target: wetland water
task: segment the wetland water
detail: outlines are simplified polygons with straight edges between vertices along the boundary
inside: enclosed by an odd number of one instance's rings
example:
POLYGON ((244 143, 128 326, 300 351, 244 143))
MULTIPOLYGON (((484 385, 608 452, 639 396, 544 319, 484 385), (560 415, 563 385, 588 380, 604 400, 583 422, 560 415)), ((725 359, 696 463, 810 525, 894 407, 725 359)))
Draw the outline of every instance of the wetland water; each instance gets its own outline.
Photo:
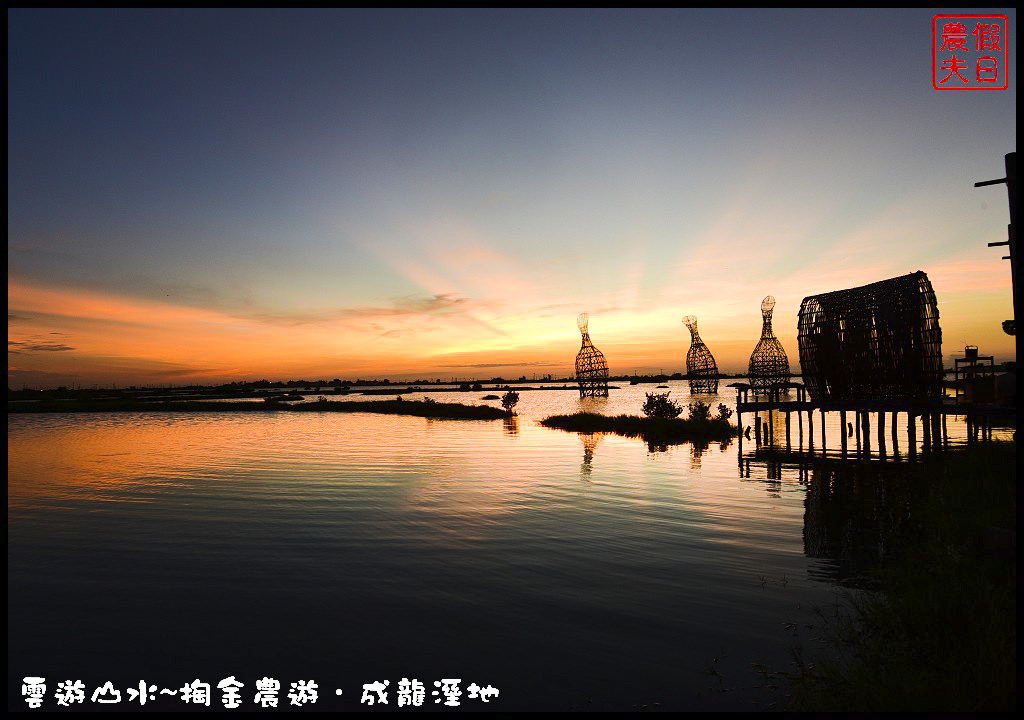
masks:
MULTIPOLYGON (((49 709, 57 682, 81 678, 89 692, 109 679, 122 689, 146 682, 173 689, 198 678, 214 685, 232 674, 245 684, 242 707, 251 709, 256 680, 268 675, 282 681, 282 708, 289 682, 313 678, 322 690, 314 710, 356 710, 363 683, 388 679, 391 710, 398 679, 420 679, 433 709, 433 681, 447 677, 497 687, 501 695, 486 706, 462 696, 463 709, 754 709, 772 701, 754 664, 785 668, 791 647, 813 635, 814 609, 836 601, 841 580, 857 570, 847 533, 829 530, 837 522, 871 536, 874 519, 850 519, 837 476, 820 488, 820 475, 785 466, 739 462, 738 444, 680 445, 652 453, 642 440, 612 436, 583 436, 537 426, 547 414, 585 410, 637 414, 650 384, 613 389, 608 400, 582 400, 568 391, 524 391, 513 421, 459 421, 354 413, 214 413, 15 414, 9 416, 8 706, 23 708, 21 677, 46 676, 49 709)), ((479 402, 485 392, 429 393, 437 401, 479 402)), ((159 698, 145 709, 187 710, 178 699, 159 698)), ((669 382, 673 398, 688 401, 685 382, 669 382)), ((723 385, 719 401, 734 403, 734 392, 723 385)), ((950 434, 962 441, 961 423, 950 421, 950 434)))

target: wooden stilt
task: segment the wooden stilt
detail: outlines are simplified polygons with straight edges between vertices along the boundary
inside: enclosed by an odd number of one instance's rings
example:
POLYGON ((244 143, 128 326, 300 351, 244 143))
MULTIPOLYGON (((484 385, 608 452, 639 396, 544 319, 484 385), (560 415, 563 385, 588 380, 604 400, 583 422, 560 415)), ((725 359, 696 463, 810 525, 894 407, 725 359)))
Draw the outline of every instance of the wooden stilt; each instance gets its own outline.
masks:
POLYGON ((863 435, 864 442, 863 447, 863 452, 865 457, 870 456, 870 424, 869 411, 862 411, 863 435))
POLYGON ((841 453, 844 458, 847 454, 847 423, 845 410, 840 410, 841 436, 841 453))
POLYGON ((912 412, 908 412, 908 444, 911 457, 916 456, 917 447, 916 432, 916 415, 912 412))
POLYGON ((891 427, 892 439, 893 453, 897 460, 899 456, 898 439, 898 412, 894 411, 892 415, 892 429, 891 427))
POLYGON ((878 413, 878 442, 879 452, 882 456, 886 456, 885 433, 885 414, 883 410, 878 413))

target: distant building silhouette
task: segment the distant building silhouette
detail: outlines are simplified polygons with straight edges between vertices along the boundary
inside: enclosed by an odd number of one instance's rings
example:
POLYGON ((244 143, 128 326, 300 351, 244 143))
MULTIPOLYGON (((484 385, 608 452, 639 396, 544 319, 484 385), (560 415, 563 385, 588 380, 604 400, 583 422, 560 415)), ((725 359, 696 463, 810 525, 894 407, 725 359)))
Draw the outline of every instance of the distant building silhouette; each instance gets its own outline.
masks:
POLYGON ((581 313, 577 319, 577 324, 582 336, 582 345, 575 362, 576 376, 581 397, 608 397, 608 367, 604 356, 591 342, 588 331, 588 325, 589 317, 587 313, 581 313))
POLYGON ((775 336, 772 327, 772 316, 775 303, 775 298, 769 295, 765 297, 761 304, 763 324, 761 337, 750 357, 748 372, 752 389, 756 392, 765 390, 777 384, 788 382, 790 375, 788 358, 781 344, 775 336))
POLYGON ((717 364, 712 354, 700 337, 697 328, 697 318, 693 315, 686 315, 682 321, 689 329, 691 336, 691 345, 686 356, 686 366, 691 394, 712 394, 717 392, 718 386, 718 369, 717 364))
POLYGON ((926 273, 918 272, 854 288, 806 297, 802 302, 799 314, 799 350, 803 379, 811 398, 816 401, 867 400, 927 400, 941 395, 943 374, 939 317, 935 294, 926 273))

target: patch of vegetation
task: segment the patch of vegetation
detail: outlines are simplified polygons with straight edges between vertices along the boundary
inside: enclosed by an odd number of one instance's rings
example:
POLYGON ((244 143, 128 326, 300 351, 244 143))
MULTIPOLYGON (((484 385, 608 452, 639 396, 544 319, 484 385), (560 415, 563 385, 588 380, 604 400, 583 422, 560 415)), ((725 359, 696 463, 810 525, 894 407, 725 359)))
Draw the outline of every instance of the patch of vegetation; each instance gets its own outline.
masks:
POLYGON ((501 404, 507 414, 512 416, 515 405, 519 402, 520 397, 518 392, 510 390, 501 397, 501 404))
POLYGON ((195 401, 145 402, 124 399, 77 401, 43 401, 36 403, 8 403, 8 413, 140 412, 360 412, 407 415, 436 418, 492 420, 507 417, 507 413, 497 408, 481 405, 468 405, 457 403, 441 403, 430 400, 416 401, 399 399, 386 401, 332 401, 320 396, 317 401, 305 403, 286 403, 275 397, 268 397, 264 402, 195 401))
POLYGON ((876 589, 856 594, 846 612, 836 611, 825 627, 833 658, 815 662, 796 651, 793 671, 767 674, 784 682, 787 709, 821 711, 1011 711, 1016 705, 1016 463, 1014 443, 997 443, 946 453, 912 469, 915 482, 896 560, 875 571, 876 589))
POLYGON ((715 441, 728 442, 738 433, 738 427, 718 418, 700 420, 672 418, 668 419, 625 415, 609 416, 595 413, 580 412, 570 415, 555 415, 543 419, 540 424, 546 427, 585 434, 598 433, 613 433, 621 436, 642 438, 653 448, 663 448, 670 445, 696 441, 701 442, 715 441))
POLYGON ((677 418, 682 412, 683 408, 681 404, 668 398, 670 393, 665 393, 646 393, 646 401, 642 407, 642 411, 646 417, 656 419, 668 420, 677 418))

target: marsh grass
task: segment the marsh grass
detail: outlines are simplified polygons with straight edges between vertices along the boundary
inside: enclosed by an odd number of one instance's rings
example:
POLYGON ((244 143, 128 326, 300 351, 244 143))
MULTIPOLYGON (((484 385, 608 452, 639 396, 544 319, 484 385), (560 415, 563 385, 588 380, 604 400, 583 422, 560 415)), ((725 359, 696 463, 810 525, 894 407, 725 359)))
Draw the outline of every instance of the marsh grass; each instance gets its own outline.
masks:
POLYGON ((767 674, 787 693, 782 704, 793 711, 1008 711, 1016 706, 1016 554, 1000 553, 985 545, 986 528, 1016 528, 1015 446, 1008 442, 950 452, 914 468, 920 490, 908 509, 911 518, 895 560, 876 571, 877 589, 851 594, 845 607, 821 614, 824 637, 830 650, 826 659, 809 658, 803 651, 795 649, 791 671, 767 674))

